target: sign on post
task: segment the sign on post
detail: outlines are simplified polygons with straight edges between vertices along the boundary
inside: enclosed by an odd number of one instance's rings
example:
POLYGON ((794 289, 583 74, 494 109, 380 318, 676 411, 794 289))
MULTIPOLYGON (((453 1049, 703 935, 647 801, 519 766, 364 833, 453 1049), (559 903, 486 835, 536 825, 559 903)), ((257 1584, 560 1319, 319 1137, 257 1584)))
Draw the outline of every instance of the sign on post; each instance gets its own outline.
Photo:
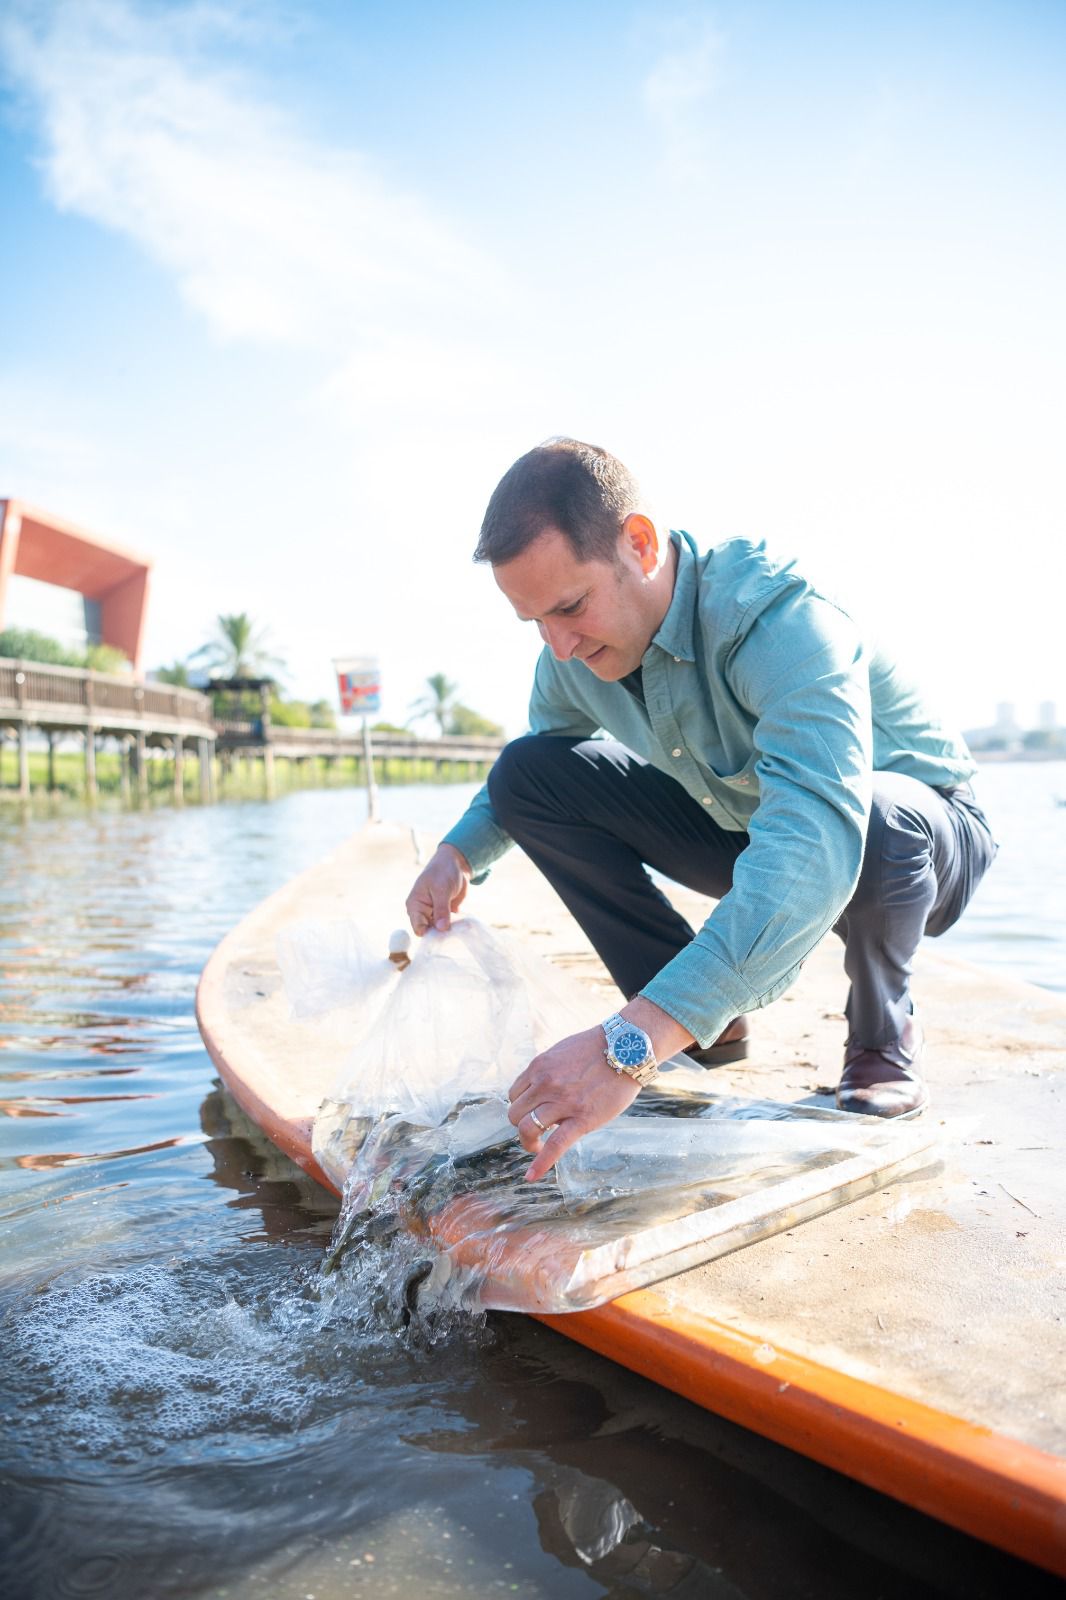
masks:
POLYGON ((335 659, 334 663, 337 674, 341 710, 343 714, 373 715, 380 711, 380 668, 376 658, 364 656, 335 659))
POLYGON ((334 659, 342 715, 361 715, 369 821, 378 821, 378 796, 374 777, 373 756, 368 716, 380 711, 380 670, 377 658, 368 656, 351 656, 334 659))

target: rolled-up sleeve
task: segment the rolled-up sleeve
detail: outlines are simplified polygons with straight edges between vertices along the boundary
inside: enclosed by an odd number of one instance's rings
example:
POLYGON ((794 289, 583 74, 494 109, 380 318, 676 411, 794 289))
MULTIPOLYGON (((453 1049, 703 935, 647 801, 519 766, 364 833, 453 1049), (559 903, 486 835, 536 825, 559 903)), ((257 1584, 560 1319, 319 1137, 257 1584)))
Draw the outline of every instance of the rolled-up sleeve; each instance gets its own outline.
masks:
POLYGON ((858 879, 869 815, 872 775, 872 740, 868 667, 858 628, 844 613, 800 584, 775 598, 741 636, 730 657, 726 680, 737 701, 755 718, 753 737, 759 802, 748 827, 750 843, 737 858, 732 887, 691 941, 641 992, 689 1029, 700 1044, 711 1043, 735 1015, 767 1005, 792 982, 802 963, 846 907, 858 879))

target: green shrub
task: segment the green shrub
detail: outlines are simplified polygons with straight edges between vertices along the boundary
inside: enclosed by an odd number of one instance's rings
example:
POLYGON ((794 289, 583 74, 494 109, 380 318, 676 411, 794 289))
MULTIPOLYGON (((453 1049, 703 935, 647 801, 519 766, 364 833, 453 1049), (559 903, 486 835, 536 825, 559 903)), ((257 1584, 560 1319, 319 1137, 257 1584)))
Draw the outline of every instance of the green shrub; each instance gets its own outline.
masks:
POLYGON ((62 645, 57 640, 33 630, 8 628, 0 632, 0 656, 25 659, 46 664, 79 667, 85 667, 85 653, 76 651, 62 645))
POLYGON ((112 674, 124 674, 130 670, 130 663, 124 652, 112 645, 93 643, 85 650, 78 650, 63 645, 58 641, 33 629, 8 628, 0 632, 0 656, 24 659, 44 664, 65 666, 112 674))
POLYGON ((175 661, 173 665, 161 667, 155 670, 154 676, 157 681, 166 685, 183 688, 191 687, 190 677, 187 665, 181 661, 175 661))
POLYGON ((307 728, 313 726, 311 709, 306 703, 298 701, 285 701, 273 696, 270 703, 270 713, 272 722, 279 726, 299 728, 307 728))
POLYGON ((108 674, 127 674, 132 666, 125 653, 116 647, 105 644, 93 644, 88 647, 82 664, 93 671, 108 674))

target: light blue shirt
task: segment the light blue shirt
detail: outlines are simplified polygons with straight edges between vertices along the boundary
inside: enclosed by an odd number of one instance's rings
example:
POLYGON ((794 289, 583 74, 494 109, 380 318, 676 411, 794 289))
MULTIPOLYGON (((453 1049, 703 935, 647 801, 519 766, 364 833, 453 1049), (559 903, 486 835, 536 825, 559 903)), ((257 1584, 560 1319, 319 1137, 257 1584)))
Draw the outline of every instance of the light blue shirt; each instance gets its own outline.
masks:
MULTIPOLYGON (((849 902, 858 878, 868 823, 873 770, 903 773, 936 787, 958 786, 972 775, 976 766, 960 736, 942 726, 891 662, 865 642, 856 621, 787 562, 775 562, 762 544, 736 538, 701 555, 688 533, 671 533, 679 557, 670 607, 642 660, 644 705, 621 682, 603 682, 579 660, 557 661, 546 648, 538 661, 530 709, 531 732, 587 737, 603 730, 678 782, 724 829, 748 832, 750 842, 737 858, 732 886, 693 939, 640 991, 686 1027, 700 1044, 711 1043, 735 1016, 770 1003, 792 982, 804 960, 849 902)), ((486 787, 445 839, 464 853, 478 880, 513 842, 494 817, 486 787)))

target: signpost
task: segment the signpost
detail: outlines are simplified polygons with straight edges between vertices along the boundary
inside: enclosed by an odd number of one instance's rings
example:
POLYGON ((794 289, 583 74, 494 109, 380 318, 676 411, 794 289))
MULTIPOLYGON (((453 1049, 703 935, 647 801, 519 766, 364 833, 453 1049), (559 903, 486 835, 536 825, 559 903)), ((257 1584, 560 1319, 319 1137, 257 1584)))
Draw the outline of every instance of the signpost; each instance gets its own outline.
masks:
POLYGON ((374 780, 373 756, 368 716, 380 711, 380 670, 377 658, 368 656, 350 656, 334 659, 342 716, 358 715, 362 717, 362 732, 369 821, 379 821, 377 787, 374 780))

